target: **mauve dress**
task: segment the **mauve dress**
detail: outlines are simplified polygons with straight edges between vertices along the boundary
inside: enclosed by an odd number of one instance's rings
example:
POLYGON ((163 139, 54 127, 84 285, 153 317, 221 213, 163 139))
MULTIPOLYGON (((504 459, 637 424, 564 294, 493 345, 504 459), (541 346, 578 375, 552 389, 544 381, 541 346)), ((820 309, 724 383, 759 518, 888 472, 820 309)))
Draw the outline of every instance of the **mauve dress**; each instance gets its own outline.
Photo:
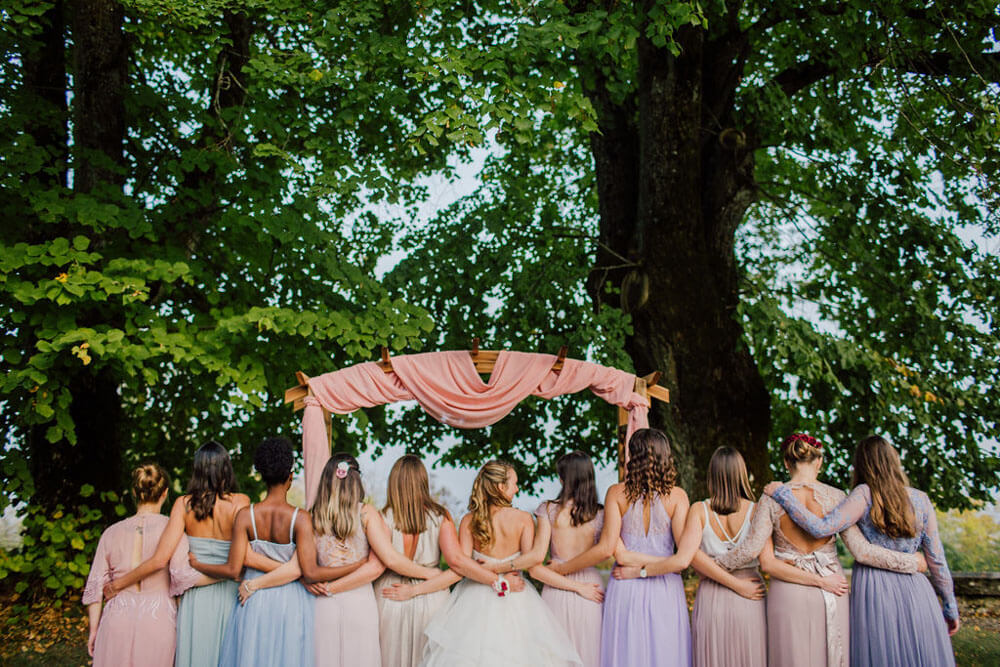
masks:
MULTIPOLYGON (((736 665, 744 667, 765 667, 767 663, 767 638, 766 605, 765 600, 750 600, 714 580, 702 577, 699 584, 692 614, 693 663, 695 667, 730 667, 736 665)), ((710 500, 703 501, 704 525, 701 551, 716 559, 734 548, 748 532, 753 506, 748 511, 740 529, 734 537, 727 534, 725 526, 716 513, 709 509, 710 500), (710 528, 713 521, 727 537, 723 540, 710 528)), ((744 579, 759 578, 756 559, 731 574, 744 579)))
MULTIPOLYGON (((797 667, 803 665, 818 667, 847 667, 849 654, 849 596, 836 596, 818 587, 795 584, 771 577, 767 600, 767 646, 769 667, 797 667)), ((836 551, 835 538, 831 539, 814 551, 805 554, 786 538, 781 529, 780 520, 785 513, 771 497, 763 495, 758 503, 748 535, 734 549, 716 559, 720 565, 730 570, 743 567, 759 554, 769 536, 773 537, 775 557, 803 570, 822 576, 843 573, 836 551)), ((900 571, 917 572, 916 556, 903 554, 870 544, 855 526, 840 534, 858 561, 900 571)), ((832 510, 846 495, 840 490, 817 482, 802 485, 810 488, 816 501, 824 511, 832 510)))
MULTIPOLYGON (((541 592, 542 600, 546 603, 569 636, 581 658, 584 667, 597 667, 600 663, 601 632, 603 612, 602 604, 583 598, 575 592, 545 585, 541 592)), ((597 584, 603 587, 603 579, 595 567, 589 567, 565 576, 571 580, 597 584)), ((546 517, 554 529, 556 517, 561 506, 554 502, 544 502, 536 509, 536 516, 546 517)), ((594 543, 599 540, 603 526, 603 509, 600 509, 592 520, 576 528, 592 530, 594 543)), ((554 543, 550 541, 550 554, 552 562, 562 562, 578 554, 566 555, 559 553, 554 543)))
MULTIPOLYGON (((653 577, 622 580, 611 578, 606 591, 602 626, 601 663, 602 667, 691 666, 691 641, 690 626, 683 582, 679 574, 672 573, 653 577)), ((670 518, 659 495, 647 499, 651 504, 648 534, 644 529, 642 499, 630 505, 622 518, 621 538, 628 550, 666 558, 676 553, 670 518)))
MULTIPOLYGON (((375 598, 379 613, 379 637, 382 663, 383 667, 418 667, 426 642, 425 630, 432 617, 448 601, 450 593, 447 588, 401 601, 388 599, 381 595, 381 590, 397 583, 416 584, 424 580, 404 577, 388 569, 374 584, 375 598)), ((439 566, 440 558, 439 536, 442 516, 429 512, 426 517, 426 529, 418 535, 412 561, 420 565, 435 568, 439 566)), ((383 515, 390 530, 393 547, 400 553, 405 553, 402 532, 396 527, 391 509, 387 509, 383 515)))
POLYGON ((916 517, 917 535, 907 538, 892 538, 879 531, 870 519, 871 493, 868 485, 858 485, 848 497, 822 519, 805 510, 787 487, 780 487, 774 498, 795 522, 812 535, 821 537, 856 523, 871 542, 902 553, 911 554, 923 548, 931 580, 921 574, 892 572, 860 564, 856 565, 852 576, 850 657, 852 665, 907 666, 948 666, 956 664, 945 621, 957 619, 958 615, 952 580, 938 532, 934 508, 925 493, 908 487, 908 494, 916 517), (944 607, 940 611, 935 589, 942 599, 944 607))
MULTIPOLYGON (((176 606, 170 592, 170 575, 165 567, 144 579, 137 585, 120 592, 104 606, 98 628, 93 665, 120 666, 124 665, 168 667, 174 663, 176 606)), ((87 605, 102 601, 104 584, 132 570, 138 563, 152 557, 169 518, 159 513, 144 513, 135 515, 109 526, 101 536, 82 596, 82 604, 87 605), (133 555, 137 540, 141 542, 141 555, 135 561, 133 555)), ((182 540, 171 559, 171 568, 181 571, 185 569, 188 548, 186 540, 182 540)))
MULTIPOLYGON (((350 590, 315 599, 315 666, 320 667, 377 667, 381 666, 378 611, 371 582, 350 590)), ((369 548, 359 504, 353 534, 343 540, 330 535, 316 535, 317 562, 324 567, 339 567, 368 557, 369 548)))

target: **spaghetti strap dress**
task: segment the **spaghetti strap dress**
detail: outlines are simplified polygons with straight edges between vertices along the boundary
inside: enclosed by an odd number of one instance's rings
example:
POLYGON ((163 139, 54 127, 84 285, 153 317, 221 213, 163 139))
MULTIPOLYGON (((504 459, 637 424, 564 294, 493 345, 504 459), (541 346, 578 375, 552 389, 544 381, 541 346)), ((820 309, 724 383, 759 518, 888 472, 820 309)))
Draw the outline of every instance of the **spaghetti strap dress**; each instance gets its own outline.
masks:
MULTIPOLYGON (((640 579, 610 579, 605 597, 601 646, 601 666, 606 667, 633 667, 641 665, 684 667, 691 665, 691 641, 690 626, 683 582, 679 574, 672 573, 640 579)), ((630 505, 622 518, 621 538, 628 550, 666 558, 676 553, 670 518, 660 497, 655 495, 645 500, 651 503, 649 529, 645 531, 643 518, 644 510, 642 498, 630 505)))
MULTIPOLYGON (((277 587, 260 589, 248 599, 245 605, 240 605, 238 599, 234 601, 223 641, 219 662, 220 667, 238 667, 282 665, 312 666, 314 655, 313 628, 314 598, 298 580, 277 587)), ((297 507, 293 515, 290 528, 289 543, 277 543, 258 539, 253 506, 251 503, 250 512, 254 535, 249 548, 277 562, 286 562, 295 556, 294 529, 297 507)), ((263 572, 247 567, 244 576, 248 580, 262 576, 263 572)))
MULTIPOLYGON (((188 588, 179 599, 177 614, 177 645, 174 666, 179 667, 213 667, 218 664, 221 647, 234 602, 238 594, 238 583, 231 579, 224 579, 210 585, 188 588)), ((222 564, 228 560, 230 540, 187 536, 189 549, 201 563, 222 564)), ((175 588, 172 583, 171 592, 175 595, 175 588)))
MULTIPOLYGON (((727 667, 731 665, 742 665, 748 667, 765 667, 767 663, 767 645, 766 604, 764 600, 750 600, 714 580, 702 577, 699 583, 692 615, 693 663, 695 667, 727 667)), ((703 501, 704 525, 701 550, 710 557, 716 558, 733 549, 748 532, 753 508, 752 504, 739 531, 731 536, 717 514, 709 509, 710 500, 703 501), (725 537, 721 539, 712 528, 713 523, 725 537)), ((756 558, 744 567, 733 572, 734 576, 745 579, 759 578, 756 558)))

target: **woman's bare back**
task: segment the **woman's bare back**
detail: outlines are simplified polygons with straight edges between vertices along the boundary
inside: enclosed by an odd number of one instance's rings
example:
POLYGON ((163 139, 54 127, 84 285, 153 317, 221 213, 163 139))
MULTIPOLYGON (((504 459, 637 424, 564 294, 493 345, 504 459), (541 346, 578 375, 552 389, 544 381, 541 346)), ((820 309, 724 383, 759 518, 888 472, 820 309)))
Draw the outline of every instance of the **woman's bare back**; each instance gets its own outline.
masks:
MULTIPOLYGON (((814 538, 797 525, 787 514, 783 514, 779 520, 781 533, 788 542, 802 553, 808 554, 822 547, 833 538, 828 537, 822 538, 814 538)), ((825 513, 822 507, 816 500, 811 488, 803 486, 794 488, 792 492, 801 503, 812 513, 819 517, 823 517, 825 513)))
POLYGON ((233 524, 238 511, 250 504, 249 497, 244 494, 231 494, 216 499, 212 515, 201 520, 197 519, 188 504, 190 496, 184 496, 178 501, 184 503, 185 512, 184 516, 185 528, 185 533, 191 537, 208 538, 231 541, 233 524))
MULTIPOLYGON (((533 521, 528 513, 511 507, 502 507, 492 509, 493 543, 485 549, 482 545, 474 544, 475 551, 494 558, 503 559, 522 551, 522 545, 526 544, 530 548, 533 537, 533 521), (530 527, 531 532, 525 543, 525 532, 530 527)), ((462 530, 471 533, 471 515, 467 515, 462 521, 462 530)))

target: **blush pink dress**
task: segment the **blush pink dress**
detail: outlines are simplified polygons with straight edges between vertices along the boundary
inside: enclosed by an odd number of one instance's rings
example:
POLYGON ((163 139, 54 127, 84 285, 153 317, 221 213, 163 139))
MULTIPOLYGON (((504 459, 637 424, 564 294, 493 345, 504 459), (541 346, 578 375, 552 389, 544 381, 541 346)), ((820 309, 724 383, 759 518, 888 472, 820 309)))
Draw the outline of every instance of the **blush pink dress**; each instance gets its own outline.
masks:
MULTIPOLYGON (((170 593, 170 576, 165 568, 147 577, 138 585, 119 593, 104 606, 98 628, 93 665, 169 667, 174 663, 176 622, 176 604, 170 593)), ((154 554, 160 537, 168 522, 168 517, 160 514, 138 514, 111 525, 102 534, 82 597, 84 606, 103 600, 103 585, 123 575, 154 554)), ((170 569, 176 572, 194 572, 187 564, 188 544, 183 537, 171 559, 170 569)))

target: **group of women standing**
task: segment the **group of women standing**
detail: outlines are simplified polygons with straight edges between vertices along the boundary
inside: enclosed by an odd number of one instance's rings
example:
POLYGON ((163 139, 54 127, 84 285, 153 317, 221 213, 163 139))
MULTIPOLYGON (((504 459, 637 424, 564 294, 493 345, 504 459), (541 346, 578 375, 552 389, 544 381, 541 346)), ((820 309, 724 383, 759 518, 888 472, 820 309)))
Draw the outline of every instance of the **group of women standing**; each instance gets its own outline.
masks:
POLYGON ((166 476, 154 465, 136 471, 137 515, 110 527, 102 537, 84 597, 91 615, 91 648, 97 664, 316 665, 802 665, 953 665, 949 634, 958 628, 957 611, 932 509, 926 495, 908 488, 894 449, 881 437, 862 440, 855 455, 855 488, 850 497, 817 481, 823 445, 803 433, 790 436, 781 446, 791 482, 774 486, 755 504, 742 457, 733 448, 718 448, 708 466, 709 499, 691 505, 679 487, 668 440, 662 432, 645 428, 632 435, 625 481, 610 487, 603 508, 598 501, 592 461, 579 451, 561 457, 556 468, 563 486, 558 497, 539 506, 534 517, 510 506, 518 489, 515 468, 498 460, 486 464, 475 477, 467 514, 459 524, 430 496, 426 470, 418 457, 402 456, 390 472, 387 504, 381 513, 366 503, 358 462, 348 454, 336 454, 326 463, 311 512, 300 512, 284 499, 291 481, 292 449, 286 439, 266 439, 255 454, 255 466, 269 491, 256 505, 235 491, 227 453, 213 442, 197 453, 188 495, 177 500, 169 520, 157 513, 165 498, 166 476), (839 532, 857 560, 850 599, 831 535, 839 532), (680 573, 691 564, 702 577, 690 621, 680 573), (595 565, 613 556, 617 564, 605 591, 595 565), (544 586, 540 597, 518 574, 525 569, 544 586), (757 565, 772 577, 766 600, 757 565), (932 584, 944 601, 944 619, 940 617, 932 584), (175 620, 170 595, 182 594, 175 620), (931 582, 917 571, 930 568, 931 582), (443 555, 450 569, 437 568, 443 555))

